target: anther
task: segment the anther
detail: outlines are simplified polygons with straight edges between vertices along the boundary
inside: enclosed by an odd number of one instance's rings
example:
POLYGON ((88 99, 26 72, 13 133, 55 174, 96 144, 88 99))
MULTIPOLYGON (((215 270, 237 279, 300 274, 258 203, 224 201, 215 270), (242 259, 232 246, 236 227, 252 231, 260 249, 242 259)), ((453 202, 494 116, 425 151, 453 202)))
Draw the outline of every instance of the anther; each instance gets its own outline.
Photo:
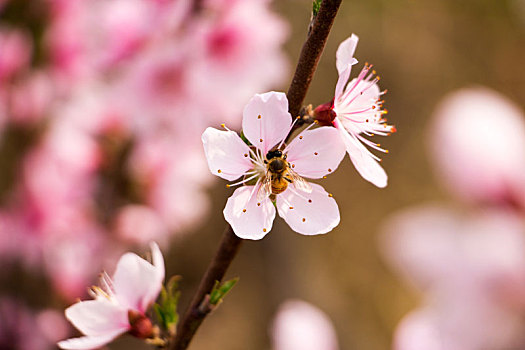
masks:
POLYGON ((222 126, 220 127, 225 128, 225 124, 224 123, 220 125, 222 126))
POLYGON ((307 202, 312 203, 312 200, 310 199, 307 200, 309 201, 307 202))
POLYGON ((257 206, 260 206, 261 205, 260 201, 258 204, 257 202, 257 206))
POLYGON ((244 154, 244 157, 248 157, 248 154, 244 154))
POLYGON ((263 139, 261 137, 260 142, 263 142, 263 139))
POLYGON ((303 139, 303 136, 299 136, 299 139, 303 139))
POLYGON ((333 196, 330 192, 328 195, 331 199, 333 196))
POLYGON ((220 173, 222 172, 219 168, 217 172, 220 173))
POLYGON ((315 154, 317 157, 318 153, 319 152, 314 152, 314 156, 315 154))
POLYGON ((328 172, 332 172, 332 168, 331 170, 329 167, 328 172))
POLYGON ((247 212, 246 211, 246 209, 243 209, 243 213, 247 212))
POLYGON ((263 232, 266 232, 267 231, 266 228, 263 228, 263 232))
POLYGON ((258 119, 261 119, 261 115, 258 115, 258 119))
POLYGON ((295 164, 292 164, 292 168, 295 168, 295 164))
POLYGON ((232 185, 226 184, 226 188, 230 188, 231 186, 232 185))
POLYGON ((328 177, 324 176, 321 178, 325 179, 328 177))
POLYGON ((288 208, 291 210, 294 208, 291 206, 288 208))
POLYGON ((302 221, 305 222, 306 220, 306 218, 302 218, 302 221))

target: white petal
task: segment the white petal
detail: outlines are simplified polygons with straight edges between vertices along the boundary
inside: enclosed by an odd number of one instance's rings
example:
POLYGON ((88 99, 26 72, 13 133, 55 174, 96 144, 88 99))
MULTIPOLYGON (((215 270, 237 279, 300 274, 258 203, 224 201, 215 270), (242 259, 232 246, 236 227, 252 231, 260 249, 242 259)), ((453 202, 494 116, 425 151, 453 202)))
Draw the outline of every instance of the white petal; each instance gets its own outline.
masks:
POLYGON ((226 220, 232 227, 237 236, 244 239, 258 240, 263 238, 271 229, 275 215, 275 208, 272 202, 267 198, 259 202, 253 186, 244 186, 237 189, 228 200, 223 212, 226 220))
POLYGON ((332 127, 321 127, 314 130, 309 130, 302 133, 293 140, 287 148, 287 160, 291 165, 293 170, 302 176, 315 179, 320 178, 334 171, 339 165, 346 153, 345 145, 341 139, 338 131, 332 127))
POLYGON ((345 85, 347 83, 351 73, 351 66, 348 66, 347 69, 343 70, 339 75, 334 95, 334 101, 338 101, 343 93, 345 85))
POLYGON ((70 350, 84 350, 97 349, 101 347, 110 342, 124 332, 118 332, 114 333, 110 333, 102 335, 96 336, 88 336, 68 339, 63 341, 58 342, 58 347, 62 349, 70 350))
POLYGON ((357 60, 353 57, 358 41, 358 37, 354 34, 353 34, 340 44, 336 53, 336 65, 339 75, 350 66, 357 63, 357 60))
POLYGON ((277 206, 279 215, 283 218, 294 231, 306 235, 324 234, 330 231, 339 224, 340 220, 339 210, 336 201, 319 185, 311 183, 312 193, 307 193, 290 187, 285 191, 277 196, 277 206))
MULTIPOLYGON (((119 302, 130 309, 137 310, 141 312, 145 312, 150 304, 154 302, 160 291, 164 274, 159 274, 159 268, 151 264, 133 253, 127 253, 122 256, 117 265, 113 280, 115 294, 119 302)), ((158 256, 159 252, 154 251, 158 263, 158 256)))
POLYGON ((129 329, 129 325, 127 309, 121 306, 104 299, 98 299, 78 302, 65 310, 66 318, 80 331, 85 335, 96 336, 117 332, 124 332, 129 329))
POLYGON ((341 137, 346 145, 346 149, 350 157, 350 158, 356 169, 363 178, 380 188, 386 187, 388 178, 386 173, 376 160, 372 157, 367 149, 359 141, 352 138, 348 132, 337 122, 335 124, 340 133, 341 137))
POLYGON ((213 174, 230 181, 237 179, 247 171, 253 167, 249 155, 249 148, 235 132, 231 131, 223 131, 208 127, 202 135, 202 140, 206 157, 208 162, 209 169, 213 174))
POLYGON ((283 140, 287 135, 292 122, 292 118, 288 112, 288 102, 285 94, 278 92, 270 92, 262 94, 256 94, 249 102, 244 109, 242 125, 244 135, 254 146, 262 150, 264 155, 273 147, 283 140))

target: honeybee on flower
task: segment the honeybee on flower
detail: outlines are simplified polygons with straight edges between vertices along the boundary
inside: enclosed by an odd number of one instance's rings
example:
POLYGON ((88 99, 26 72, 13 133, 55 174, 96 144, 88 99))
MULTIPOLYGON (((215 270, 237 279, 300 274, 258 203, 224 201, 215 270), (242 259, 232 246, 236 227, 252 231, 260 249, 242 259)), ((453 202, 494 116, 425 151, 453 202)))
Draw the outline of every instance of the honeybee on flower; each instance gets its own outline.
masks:
POLYGON ((304 178, 319 179, 332 172, 337 168, 345 153, 345 146, 334 128, 322 127, 310 130, 313 124, 305 129, 288 144, 284 143, 293 126, 292 118, 288 111, 288 102, 284 93, 270 92, 255 95, 246 106, 243 113, 242 128, 243 134, 250 146, 236 133, 228 129, 224 131, 213 128, 207 128, 202 136, 203 145, 210 170, 213 174, 230 181, 243 178, 227 187, 241 185, 228 200, 223 212, 226 220, 232 227, 236 235, 241 238, 257 240, 263 238, 271 229, 276 212, 287 222, 294 231, 307 235, 323 234, 328 232, 338 225, 340 219, 338 207, 332 195, 327 192, 319 185, 307 182, 304 178))

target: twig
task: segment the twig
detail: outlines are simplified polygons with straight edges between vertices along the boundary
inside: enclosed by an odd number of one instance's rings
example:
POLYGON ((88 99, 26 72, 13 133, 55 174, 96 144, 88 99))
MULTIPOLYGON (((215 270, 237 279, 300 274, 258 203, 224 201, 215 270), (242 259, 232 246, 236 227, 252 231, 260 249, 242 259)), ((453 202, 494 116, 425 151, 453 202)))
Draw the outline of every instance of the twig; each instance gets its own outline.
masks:
MULTIPOLYGON (((222 240, 215 256, 208 268, 191 303, 179 324, 175 338, 170 350, 185 350, 202 322, 209 312, 200 307, 206 295, 210 293, 216 281, 221 281, 240 247, 242 240, 235 235, 229 224, 223 235, 222 240)), ((294 76, 287 94, 289 105, 289 112, 296 117, 300 111, 302 104, 323 50, 334 19, 342 0, 323 0, 321 7, 314 21, 307 39, 303 46, 294 76)))

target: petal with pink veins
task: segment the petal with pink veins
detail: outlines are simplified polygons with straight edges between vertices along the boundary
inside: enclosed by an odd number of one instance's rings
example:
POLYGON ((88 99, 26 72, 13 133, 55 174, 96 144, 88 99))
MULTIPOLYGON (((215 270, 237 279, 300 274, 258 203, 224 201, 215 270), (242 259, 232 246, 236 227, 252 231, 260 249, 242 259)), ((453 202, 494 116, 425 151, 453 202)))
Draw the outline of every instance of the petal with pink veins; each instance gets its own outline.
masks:
POLYGON ((253 145, 262 151, 264 155, 287 136, 292 122, 292 118, 288 111, 288 102, 285 94, 280 92, 269 92, 262 94, 256 94, 249 102, 246 106, 243 112, 242 128, 245 136, 253 145))
POLYGON ((90 336, 102 336, 109 333, 123 333, 129 329, 128 313, 127 309, 123 307, 104 299, 91 300, 79 302, 66 309, 65 314, 67 319, 80 331, 84 334, 90 336))
POLYGON ((101 347, 110 342, 117 337, 125 331, 121 332, 117 332, 109 333, 101 335, 93 336, 88 336, 73 338, 66 340, 58 342, 58 347, 62 349, 69 350, 85 350, 96 349, 101 347))
POLYGON ((275 214, 275 208, 273 203, 267 198, 258 202, 255 186, 244 186, 237 189, 228 200, 223 212, 226 220, 232 227, 235 234, 239 237, 245 239, 257 240, 261 239, 271 230, 275 214))
POLYGON ((332 172, 337 168, 344 157, 346 152, 345 144, 342 141, 338 131, 332 127, 322 127, 314 130, 310 130, 303 132, 292 141, 286 149, 287 155, 287 160, 291 165, 293 170, 302 176, 315 179, 320 178, 332 172))
MULTIPOLYGON (((164 271, 160 272, 162 266, 155 266, 133 253, 126 253, 121 258, 118 263, 113 279, 113 283, 115 291, 115 295, 119 302, 130 309, 145 312, 150 304, 154 302, 160 291, 164 275, 164 271)), ((156 264, 162 257, 160 251, 154 245, 152 249, 156 264)))
POLYGON ((388 178, 386 173, 384 170, 373 157, 366 147, 357 140, 352 137, 336 119, 335 122, 336 128, 338 129, 343 140, 350 158, 356 169, 363 178, 380 188, 386 187, 388 178))
POLYGON ((294 188, 291 184, 286 191, 278 195, 276 200, 279 215, 284 219, 293 230, 301 234, 308 235, 324 234, 330 231, 338 225, 340 221, 340 216, 338 206, 334 198, 319 185, 311 183, 312 192, 308 193, 294 188))
POLYGON ((249 157, 250 149, 234 131, 223 131, 208 127, 202 135, 202 140, 206 157, 208 162, 209 169, 213 174, 230 181, 237 179, 247 171, 253 167, 249 157))

